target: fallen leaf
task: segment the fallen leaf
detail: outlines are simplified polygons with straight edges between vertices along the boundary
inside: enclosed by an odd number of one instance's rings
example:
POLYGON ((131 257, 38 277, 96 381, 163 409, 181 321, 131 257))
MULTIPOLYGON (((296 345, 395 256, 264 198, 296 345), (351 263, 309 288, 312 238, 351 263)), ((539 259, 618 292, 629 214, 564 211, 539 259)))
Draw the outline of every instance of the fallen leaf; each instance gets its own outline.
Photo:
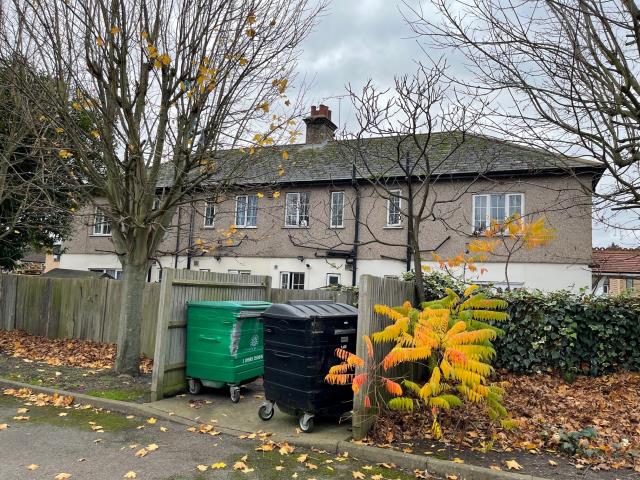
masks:
POLYGON ((452 460, 454 463, 463 464, 465 463, 463 459, 456 457, 452 460))
POLYGON ((72 475, 67 473, 63 473, 65 472, 57 474, 54 478, 54 480, 66 480, 70 478, 71 478, 72 475))
POLYGON ((227 467, 227 466, 225 463, 221 462, 217 462, 211 465, 212 470, 213 469, 223 469, 227 467))
POLYGON ((200 464, 196 466, 196 469, 201 472, 203 472, 207 470, 208 468, 208 466, 206 465, 200 464))
POLYGON ((62 412, 58 414, 59 417, 63 417, 68 416, 68 413, 66 412, 62 412))
POLYGON ((510 470, 514 469, 517 470, 521 470, 523 467, 515 460, 508 460, 504 462, 505 466, 510 470))
POLYGON ((549 465, 553 466, 557 466, 558 465, 557 462, 554 461, 554 460, 550 460, 548 461, 549 465))
POLYGON ((306 467, 311 470, 314 470, 318 468, 315 464, 309 462, 305 464, 306 467))
POLYGON ((153 425, 157 423, 157 419, 153 417, 151 417, 147 419, 147 423, 151 425, 153 425))
POLYGON ((18 408, 17 411, 18 414, 24 414, 28 412, 30 410, 27 408, 18 408))
POLYGON ((146 449, 150 452, 156 451, 159 447, 157 444, 154 443, 147 445, 146 449))
POLYGON ((137 476, 136 472, 132 471, 128 471, 123 477, 123 478, 128 479, 133 479, 137 478, 137 476))
POLYGON ((0 424, 0 430, 5 430, 9 428, 9 425, 5 423, 1 423, 3 424, 0 424))
POLYGON ((302 454, 298 456, 297 459, 298 462, 302 463, 306 462, 307 458, 308 458, 308 454, 302 454))
POLYGON ((29 470, 33 471, 39 468, 39 465, 35 464, 30 464, 30 465, 26 467, 29 470))
POLYGON ((276 466, 275 469, 276 471, 280 471, 284 470, 284 467, 280 465, 276 466))
POLYGON ((365 479, 365 474, 359 471, 352 471, 352 477, 355 479, 365 479))
POLYGON ((161 428, 160 426, 160 431, 163 432, 167 432, 168 430, 169 429, 163 426, 161 428))
POLYGON ((145 448, 141 448, 143 449, 138 450, 134 455, 139 458, 141 458, 147 455, 148 453, 148 452, 145 448))

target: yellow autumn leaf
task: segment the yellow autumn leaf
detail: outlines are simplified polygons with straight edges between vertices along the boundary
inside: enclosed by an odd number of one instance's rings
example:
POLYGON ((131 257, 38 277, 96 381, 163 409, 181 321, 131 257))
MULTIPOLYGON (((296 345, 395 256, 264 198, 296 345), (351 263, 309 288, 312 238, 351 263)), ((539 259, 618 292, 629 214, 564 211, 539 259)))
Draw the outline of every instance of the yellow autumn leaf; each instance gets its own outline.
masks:
POLYGON ((167 432, 168 430, 169 429, 163 426, 161 426, 160 429, 161 432, 167 432))
POLYGON ((27 470, 33 471, 39 468, 39 465, 35 464, 31 464, 25 468, 29 469, 27 470))
POLYGON ((63 133, 64 131, 64 129, 60 127, 56 127, 58 128, 55 128, 55 132, 58 133, 63 133))
POLYGON ((150 452, 156 451, 159 447, 157 444, 154 443, 147 445, 146 449, 150 452))
POLYGON ((156 423, 157 421, 157 419, 153 417, 151 417, 147 419, 147 423, 152 425, 156 423))
POLYGON ((305 454, 301 454, 301 455, 297 457, 297 461, 301 463, 307 462, 306 461, 309 455, 305 454))
POLYGON ((72 108, 78 111, 82 109, 81 105, 77 102, 73 102, 72 104, 72 108))
POLYGON ((100 133, 96 130, 93 130, 90 132, 93 137, 97 139, 101 138, 100 137, 100 133))
POLYGON ((510 470, 514 469, 517 470, 521 470, 523 467, 515 460, 506 460, 504 463, 506 467, 510 470))
POLYGON ((143 31, 141 32, 141 36, 143 39, 147 39, 148 37, 148 33, 145 31, 143 31))
POLYGON ((239 63, 242 67, 243 66, 248 64, 248 60, 246 58, 242 57, 239 59, 239 63))
POLYGON ((307 462, 305 465, 308 469, 313 470, 314 470, 318 468, 317 465, 313 464, 314 463, 307 462))
POLYGON ((201 472, 203 472, 207 470, 208 468, 208 466, 206 465, 200 464, 196 466, 196 469, 201 472))
POLYGON ((132 471, 128 471, 123 477, 123 478, 128 479, 133 479, 137 478, 137 476, 136 472, 132 471))
POLYGON ((265 195, 261 192, 259 192, 256 194, 257 198, 263 198, 264 196, 265 195))
POLYGON ((98 37, 96 40, 96 44, 101 47, 104 46, 105 42, 104 41, 101 37, 98 37))
POLYGON ((211 466, 212 469, 223 469, 227 467, 227 465, 223 462, 215 462, 217 463, 213 463, 211 466))
POLYGON ((24 408, 18 408, 17 411, 18 414, 24 414, 28 412, 30 410, 27 408, 22 407, 24 408))
POLYGON ((273 193, 272 195, 275 199, 279 198, 280 194, 280 192, 278 191, 274 192, 273 193))
POLYGON ((251 28, 249 28, 245 30, 245 34, 250 38, 254 38, 256 34, 256 33, 255 29, 251 28))
POLYGON ((54 477, 54 480, 66 480, 72 477, 72 475, 68 473, 66 473, 62 472, 64 473, 60 473, 54 477))
POLYGON ((134 455, 139 458, 141 458, 147 455, 148 453, 148 452, 145 448, 141 448, 143 449, 138 450, 134 455))
POLYGON ((164 66, 169 65, 171 61, 171 58, 166 52, 159 57, 159 59, 164 66))
POLYGON ((113 35, 118 34, 120 32, 120 28, 116 26, 112 26, 110 30, 110 33, 113 35))
POLYGON ((359 471, 352 471, 352 477, 355 479, 365 479, 365 474, 359 471))
POLYGON ((5 430, 9 428, 8 424, 4 423, 3 423, 1 424, 0 425, 0 430, 5 430))
POLYGON ((295 447, 292 446, 285 442, 286 443, 281 444, 279 451, 280 455, 288 455, 294 452, 295 448, 295 447))
POLYGON ((62 412, 58 414, 59 417, 63 417, 68 416, 68 413, 66 412, 62 412))
POLYGON ((280 471, 284 470, 284 467, 280 465, 276 466, 275 469, 276 471, 280 471))
POLYGON ((254 14, 250 14, 247 18, 247 23, 251 25, 252 24, 256 22, 256 16, 254 14))
POLYGON ((457 457, 456 457, 452 460, 454 463, 463 464, 464 464, 464 460, 457 457))
POLYGON ((289 152, 285 150, 285 151, 282 152, 282 156, 283 160, 288 160, 289 156, 289 152))

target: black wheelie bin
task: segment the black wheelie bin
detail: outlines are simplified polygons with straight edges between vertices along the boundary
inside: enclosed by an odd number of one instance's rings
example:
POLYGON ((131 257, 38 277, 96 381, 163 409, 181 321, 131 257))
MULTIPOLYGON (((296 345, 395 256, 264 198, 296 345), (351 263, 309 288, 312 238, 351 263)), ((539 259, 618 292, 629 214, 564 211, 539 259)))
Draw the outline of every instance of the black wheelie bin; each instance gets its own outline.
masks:
POLYGON ((298 417, 300 430, 307 433, 313 429, 315 416, 338 418, 352 409, 353 393, 350 385, 329 385, 324 379, 331 366, 341 363, 334 353, 338 347, 354 352, 356 344, 358 310, 352 306, 328 301, 290 301, 286 304, 274 304, 263 312, 264 346, 264 380, 265 402, 261 405, 258 413, 262 420, 269 420, 273 417, 275 404, 283 412, 298 417))

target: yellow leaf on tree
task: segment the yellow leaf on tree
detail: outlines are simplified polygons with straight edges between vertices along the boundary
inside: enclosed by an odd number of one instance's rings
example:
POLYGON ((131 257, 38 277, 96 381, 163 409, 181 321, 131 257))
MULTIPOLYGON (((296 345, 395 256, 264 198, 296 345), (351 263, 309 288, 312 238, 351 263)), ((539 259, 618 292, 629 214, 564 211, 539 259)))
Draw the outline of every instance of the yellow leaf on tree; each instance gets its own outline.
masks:
POLYGON ((254 38, 256 34, 256 33, 255 29, 251 28, 247 28, 249 29, 246 29, 245 34, 250 38, 254 38))
POLYGON ((115 26, 112 26, 110 30, 110 33, 113 35, 117 34, 121 31, 119 27, 115 26))
POLYGON ((243 66, 248 64, 248 60, 246 58, 242 57, 239 59, 239 63, 242 67, 243 66))
POLYGON ((96 40, 96 44, 101 47, 104 46, 105 42, 104 41, 101 37, 98 37, 96 40))

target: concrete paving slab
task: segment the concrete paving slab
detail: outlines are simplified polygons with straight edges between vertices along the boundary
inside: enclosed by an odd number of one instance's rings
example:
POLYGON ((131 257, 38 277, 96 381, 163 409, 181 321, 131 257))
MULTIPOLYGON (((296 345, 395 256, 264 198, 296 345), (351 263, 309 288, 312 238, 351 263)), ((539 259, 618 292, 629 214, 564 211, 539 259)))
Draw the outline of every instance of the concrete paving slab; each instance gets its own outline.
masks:
POLYGON ((242 387, 242 399, 236 404, 232 403, 227 389, 203 389, 202 393, 196 396, 187 394, 169 398, 147 404, 149 408, 198 422, 213 424, 223 430, 235 431, 240 435, 263 431, 271 432, 277 440, 294 442, 302 440, 304 444, 311 444, 319 448, 335 451, 339 442, 351 439, 351 424, 349 419, 340 424, 328 419, 316 418, 313 432, 303 433, 298 430, 298 419, 276 409, 274 416, 268 421, 261 420, 258 415, 258 409, 264 401, 264 394, 261 379, 242 387))

